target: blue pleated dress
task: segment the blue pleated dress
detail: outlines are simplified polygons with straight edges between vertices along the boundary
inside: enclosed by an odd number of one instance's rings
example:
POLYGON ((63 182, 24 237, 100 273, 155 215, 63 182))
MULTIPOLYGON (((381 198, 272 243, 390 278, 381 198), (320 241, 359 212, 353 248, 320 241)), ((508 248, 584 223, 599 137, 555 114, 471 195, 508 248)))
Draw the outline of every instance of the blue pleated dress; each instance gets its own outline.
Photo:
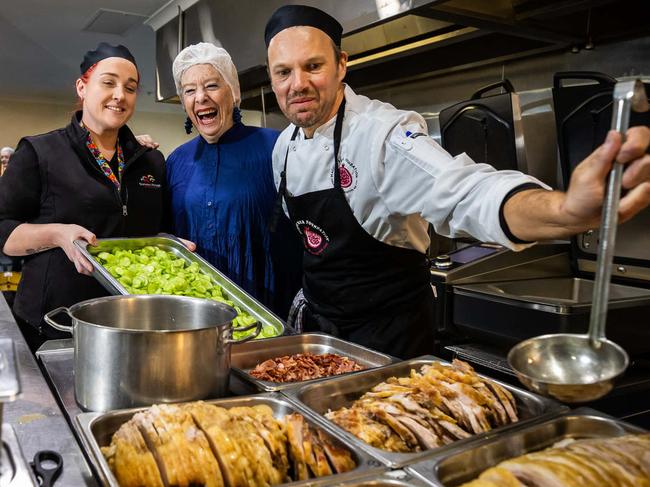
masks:
POLYGON ((298 236, 284 215, 274 234, 269 231, 269 222, 277 196, 272 173, 272 150, 279 133, 275 130, 245 126, 239 121, 214 144, 209 144, 200 135, 179 147, 167 158, 168 196, 172 233, 197 243, 196 252, 285 320, 293 296, 301 288, 301 248, 298 236))

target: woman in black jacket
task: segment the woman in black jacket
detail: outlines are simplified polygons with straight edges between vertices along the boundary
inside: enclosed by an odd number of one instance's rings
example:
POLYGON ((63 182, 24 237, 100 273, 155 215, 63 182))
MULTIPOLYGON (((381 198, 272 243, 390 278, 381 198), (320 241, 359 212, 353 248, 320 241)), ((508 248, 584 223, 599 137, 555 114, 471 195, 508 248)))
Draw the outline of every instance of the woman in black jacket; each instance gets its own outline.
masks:
POLYGON ((83 300, 105 295, 105 290, 90 276, 93 267, 74 246, 73 240, 81 239, 93 244, 98 237, 141 236, 157 234, 162 228, 165 171, 163 154, 140 145, 126 124, 134 112, 139 78, 135 60, 127 48, 101 43, 96 50, 86 53, 76 87, 82 110, 75 113, 69 126, 45 134, 23 138, 19 143, 9 168, 0 181, 0 247, 8 256, 26 256, 21 280, 14 303, 14 313, 31 348, 35 349, 46 339, 62 336, 43 322, 43 314, 59 306, 68 306, 83 300))

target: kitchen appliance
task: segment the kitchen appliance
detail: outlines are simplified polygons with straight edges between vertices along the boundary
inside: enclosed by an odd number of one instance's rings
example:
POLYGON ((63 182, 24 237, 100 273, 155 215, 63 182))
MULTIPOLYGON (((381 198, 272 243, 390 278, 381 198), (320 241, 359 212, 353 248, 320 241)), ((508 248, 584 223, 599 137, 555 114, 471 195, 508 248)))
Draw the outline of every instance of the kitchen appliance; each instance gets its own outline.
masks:
POLYGON ((0 338, 0 462, 0 485, 10 487, 22 487, 36 485, 34 481, 29 468, 26 463, 15 433, 11 425, 2 422, 2 417, 4 403, 13 401, 21 394, 21 385, 18 371, 14 341, 8 338, 0 338))
POLYGON ((162 402, 178 402, 226 395, 228 388, 231 344, 251 340, 261 331, 261 322, 236 330, 241 331, 256 328, 256 332, 239 340, 232 340, 232 320, 237 314, 233 308, 217 301, 180 296, 139 295, 102 297, 80 302, 69 308, 61 307, 46 314, 44 318, 48 324, 61 331, 72 333, 74 341, 74 388, 76 401, 84 410, 101 411, 147 405, 162 402), (72 326, 61 325, 52 318, 63 311, 72 319, 72 326))
POLYGON ((521 112, 519 98, 509 80, 506 79, 484 87, 475 92, 470 99, 453 105, 440 111, 439 120, 442 146, 453 156, 466 152, 475 162, 489 164, 499 170, 512 169, 528 173, 525 154, 521 112), (498 88, 503 88, 505 93, 488 96, 483 95, 498 88))
MULTIPOLYGON (((453 325, 467 337, 499 347, 505 357, 505 350, 520 341, 539 335, 555 333, 585 333, 592 301, 598 234, 595 230, 589 230, 572 238, 569 253, 569 263, 563 278, 544 279, 494 280, 489 283, 461 283, 453 289, 453 325)), ((650 238, 650 210, 646 209, 631 220, 619 225, 615 249, 608 319, 608 337, 620 345, 635 359, 650 352, 650 333, 645 318, 650 310, 650 238)), ((612 94, 616 80, 600 73, 586 72, 569 72, 555 74, 553 92, 561 168, 567 182, 576 165, 603 141, 610 126, 612 114, 612 94), (583 84, 568 84, 573 79, 578 80, 583 84)), ((630 125, 650 123, 650 114, 631 113, 630 125)))
POLYGON ((490 320, 476 324, 473 320, 466 321, 457 317, 468 313, 473 313, 473 309, 457 303, 459 286, 472 284, 485 286, 489 283, 502 281, 506 284, 510 282, 525 279, 555 279, 569 276, 569 244, 541 244, 516 253, 500 245, 485 243, 475 243, 437 257, 431 261, 431 282, 436 302, 435 328, 442 347, 465 339, 478 337, 483 339, 483 326, 489 326, 490 320))
MULTIPOLYGON (((610 127, 612 116, 612 96, 616 80, 603 73, 591 72, 561 72, 554 75, 553 94, 560 162, 564 180, 568 182, 574 168, 604 140, 610 127)), ((612 281, 647 287, 650 286, 650 233, 647 228, 650 223, 650 209, 645 209, 632 220, 619 225, 612 271, 612 281)), ((572 239, 572 265, 579 277, 593 277, 598 234, 595 230, 588 230, 572 239)), ((631 112, 629 126, 645 125, 650 127, 650 112, 641 113, 631 112)), ((650 83, 644 83, 646 96, 650 98, 650 83)))
MULTIPOLYGON (((600 398, 612 389, 614 379, 625 371, 629 363, 629 356, 619 345, 605 338, 605 331, 612 264, 616 235, 623 168, 622 164, 614 163, 609 175, 607 189, 603 206, 597 258, 597 268, 588 333, 583 335, 567 334, 552 334, 530 339, 519 344, 509 352, 508 361, 522 382, 532 390, 569 402, 585 402, 600 398)), ((642 83, 637 80, 617 83, 614 90, 614 109, 612 119, 612 129, 624 136, 628 128, 630 111, 648 112, 648 101, 642 83)))

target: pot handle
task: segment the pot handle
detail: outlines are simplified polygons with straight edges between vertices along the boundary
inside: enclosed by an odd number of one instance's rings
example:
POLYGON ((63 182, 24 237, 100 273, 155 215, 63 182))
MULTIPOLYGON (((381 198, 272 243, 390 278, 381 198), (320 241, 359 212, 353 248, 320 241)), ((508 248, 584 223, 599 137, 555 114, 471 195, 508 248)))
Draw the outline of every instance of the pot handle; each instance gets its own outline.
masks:
POLYGON ((47 324, 60 331, 61 331, 73 334, 73 326, 62 325, 54 321, 52 317, 64 311, 71 318, 73 318, 68 308, 66 307, 59 307, 45 314, 44 320, 47 324))
POLYGON ((262 322, 258 321, 254 323, 245 327, 233 328, 233 331, 247 331, 255 327, 255 331, 254 333, 243 338, 238 340, 232 339, 226 339, 225 342, 227 344, 233 344, 244 343, 253 339, 257 337, 261 333, 262 329, 262 322))

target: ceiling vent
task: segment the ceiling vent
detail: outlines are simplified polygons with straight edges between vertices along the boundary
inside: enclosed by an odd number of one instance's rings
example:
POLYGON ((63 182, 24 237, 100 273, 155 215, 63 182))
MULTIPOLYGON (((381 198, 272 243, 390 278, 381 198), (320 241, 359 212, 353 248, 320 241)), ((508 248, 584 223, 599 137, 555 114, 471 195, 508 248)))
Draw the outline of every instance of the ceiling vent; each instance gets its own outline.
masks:
POLYGON ((106 34, 123 35, 132 27, 143 24, 147 17, 143 15, 108 9, 99 9, 82 29, 84 31, 100 33, 106 34))

